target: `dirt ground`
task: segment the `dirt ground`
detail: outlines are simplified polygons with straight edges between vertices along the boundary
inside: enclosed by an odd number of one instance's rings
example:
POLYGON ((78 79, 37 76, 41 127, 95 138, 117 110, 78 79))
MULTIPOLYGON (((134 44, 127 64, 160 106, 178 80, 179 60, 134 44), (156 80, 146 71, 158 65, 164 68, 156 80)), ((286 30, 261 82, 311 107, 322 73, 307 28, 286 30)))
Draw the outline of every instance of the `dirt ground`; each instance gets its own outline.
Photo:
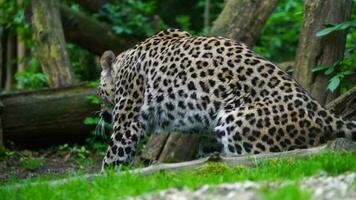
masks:
POLYGON ((62 149, 58 147, 50 147, 52 148, 37 150, 7 150, 0 155, 0 183, 8 181, 12 179, 22 179, 34 177, 41 175, 47 175, 51 176, 66 175, 76 172, 89 173, 96 173, 100 171, 103 155, 98 154, 82 148, 66 148, 62 149))

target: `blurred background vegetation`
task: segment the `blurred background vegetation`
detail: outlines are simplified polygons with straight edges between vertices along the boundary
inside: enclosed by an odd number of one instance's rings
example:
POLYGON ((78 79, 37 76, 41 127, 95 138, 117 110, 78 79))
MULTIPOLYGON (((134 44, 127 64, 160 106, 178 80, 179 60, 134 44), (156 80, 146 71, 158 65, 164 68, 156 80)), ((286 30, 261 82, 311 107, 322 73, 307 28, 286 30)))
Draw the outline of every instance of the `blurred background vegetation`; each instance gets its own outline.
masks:
MULTIPOLYGON (((65 161, 72 157, 79 161, 80 166, 91 157, 93 152, 99 153, 96 168, 100 167, 100 160, 108 145, 103 140, 103 134, 94 130, 99 121, 98 112, 101 101, 94 95, 100 73, 99 56, 106 50, 113 50, 117 54, 161 30, 168 28, 178 28, 199 36, 213 35, 214 23, 223 15, 224 7, 231 2, 242 2, 240 13, 238 7, 234 7, 234 13, 245 14, 245 8, 252 9, 249 19, 238 19, 231 17, 233 20, 221 27, 237 24, 233 29, 241 35, 236 29, 244 31, 244 24, 251 26, 250 22, 261 15, 259 8, 263 3, 268 4, 272 13, 265 11, 267 21, 262 23, 262 31, 250 28, 258 33, 251 44, 244 40, 254 51, 275 63, 292 75, 297 75, 296 59, 297 51, 305 51, 307 56, 303 55, 310 65, 301 69, 313 72, 312 76, 301 78, 317 80, 317 76, 328 79, 323 83, 316 81, 316 85, 320 84, 321 99, 327 99, 328 94, 333 96, 328 101, 317 99, 323 105, 356 86, 356 0, 353 0, 351 18, 347 17, 338 23, 318 25, 311 37, 308 31, 302 32, 303 19, 306 14, 304 3, 312 4, 317 1, 289 0, 269 1, 221 0, 45 0, 0 0, 0 123, 0 156, 16 158, 17 153, 1 150, 2 140, 6 147, 16 147, 25 144, 25 148, 39 146, 61 144, 52 151, 64 154, 65 161), (58 74, 45 71, 55 67, 47 63, 43 64, 46 59, 40 57, 41 49, 47 49, 40 46, 34 16, 37 12, 33 8, 36 2, 55 2, 61 15, 60 20, 63 27, 47 31, 51 33, 63 28, 65 39, 61 53, 65 52, 69 60, 67 67, 75 80, 66 84, 54 86, 52 78, 58 74), (304 37, 319 40, 309 49, 300 44, 299 39, 304 37), (343 49, 344 30, 347 31, 345 52, 343 49), (332 42, 333 38, 338 38, 342 48, 332 42), (313 56, 314 51, 319 51, 322 56, 313 56), (70 146, 77 142, 82 146, 70 146), (322 51, 331 48, 336 51, 322 51), (340 52, 343 57, 334 52, 340 52), (322 59, 328 56, 332 59, 322 59)), ((19 164, 31 169, 43 164, 41 159, 29 160, 20 158, 19 164)), ((184 142, 197 143, 201 140, 190 136, 180 140, 182 145, 175 145, 179 153, 179 146, 189 149, 184 142)), ((311 15, 315 18, 307 20, 322 22, 330 20, 327 16, 311 15)), ((355 116, 353 111, 343 106, 340 113, 346 110, 347 119, 355 116)), ((110 124, 102 128, 110 135, 110 124)), ((337 10, 332 15, 339 17, 343 15, 337 10)), ((56 72, 66 79, 68 74, 56 72)), ((63 155, 57 155, 48 164, 52 162, 63 155)), ((177 141, 171 133, 172 139, 162 141, 177 141)), ((335 1, 328 0, 329 5, 334 5, 335 1)), ((306 88, 314 98, 311 88, 306 88)), ((193 154, 183 159, 192 159, 193 154)), ((170 145, 163 143, 163 148, 170 145)), ((52 13, 47 12, 49 19, 52 13)), ((42 153, 47 156, 47 150, 42 153)), ((221 36, 227 34, 215 34, 221 36)))
MULTIPOLYGON (((140 0, 110 1, 99 8, 95 10, 83 8, 77 1, 67 0, 63 0, 59 3, 69 6, 73 10, 83 12, 92 17, 108 24, 119 37, 132 36, 139 38, 144 38, 150 36, 155 33, 153 21, 159 15, 158 22, 161 29, 172 27, 183 29, 195 35, 206 35, 209 31, 209 26, 204 25, 204 18, 205 0, 182 0, 178 1, 140 0)), ((277 63, 294 60, 298 43, 298 38, 301 25, 303 18, 303 1, 299 0, 294 1, 282 0, 278 4, 274 12, 269 18, 261 35, 254 47, 255 51, 265 57, 277 63)), ((25 66, 24 70, 19 70, 14 73, 15 83, 10 85, 10 90, 38 89, 48 86, 46 76, 41 72, 40 63, 35 55, 34 44, 30 20, 26 19, 25 8, 28 7, 29 0, 25 0, 20 4, 16 1, 1 1, 2 12, 0 18, 0 25, 4 28, 3 32, 8 33, 13 33, 21 38, 26 46, 26 56, 20 60, 18 59, 9 61, 14 64, 21 62, 25 66)), ((66 47, 77 78, 81 81, 91 81, 97 79, 98 75, 97 71, 88 71, 86 66, 91 65, 95 65, 94 60, 95 55, 73 43, 67 42, 66 47)), ((346 61, 342 63, 342 69, 338 69, 338 71, 355 71, 356 56, 355 52, 356 42, 356 31, 352 30, 347 37, 347 42, 346 61)), ((217 17, 223 8, 225 2, 221 0, 214 0, 210 2, 209 17, 209 23, 213 22, 217 17)), ((354 85, 346 82, 341 82, 341 87, 337 87, 343 92, 354 85)), ((356 15, 354 11, 352 15, 352 20, 356 20, 356 15)), ((330 75, 336 75, 336 72, 330 75)))

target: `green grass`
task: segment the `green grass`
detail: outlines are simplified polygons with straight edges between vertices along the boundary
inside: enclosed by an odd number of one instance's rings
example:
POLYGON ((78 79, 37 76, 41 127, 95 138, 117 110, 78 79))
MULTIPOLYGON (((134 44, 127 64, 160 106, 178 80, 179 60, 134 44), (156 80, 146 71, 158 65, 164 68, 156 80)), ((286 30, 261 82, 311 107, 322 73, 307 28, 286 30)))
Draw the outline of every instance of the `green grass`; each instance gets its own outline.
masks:
POLYGON ((53 187, 48 186, 45 181, 36 179, 32 180, 22 181, 25 187, 17 188, 11 186, 14 182, 0 185, 0 199, 86 199, 116 199, 119 197, 131 195, 137 195, 171 187, 183 187, 194 188, 204 184, 215 184, 248 180, 254 181, 265 180, 279 180, 283 179, 296 180, 306 176, 321 174, 336 175, 348 171, 356 171, 356 154, 352 153, 326 153, 321 155, 300 159, 287 159, 267 161, 256 163, 256 167, 248 168, 239 166, 235 168, 230 168, 220 164, 211 164, 202 169, 194 171, 187 171, 179 173, 158 173, 148 176, 135 175, 127 173, 123 175, 118 175, 111 171, 107 172, 103 176, 94 178, 90 181, 86 180, 74 180, 63 185, 58 185, 53 187), (38 185, 29 185, 34 182, 38 182, 38 185))
POLYGON ((277 200, 281 199, 286 200, 309 200, 311 199, 311 195, 310 191, 304 191, 300 189, 300 186, 295 183, 293 184, 288 185, 278 188, 270 188, 262 189, 261 194, 262 192, 262 195, 265 200, 277 200))

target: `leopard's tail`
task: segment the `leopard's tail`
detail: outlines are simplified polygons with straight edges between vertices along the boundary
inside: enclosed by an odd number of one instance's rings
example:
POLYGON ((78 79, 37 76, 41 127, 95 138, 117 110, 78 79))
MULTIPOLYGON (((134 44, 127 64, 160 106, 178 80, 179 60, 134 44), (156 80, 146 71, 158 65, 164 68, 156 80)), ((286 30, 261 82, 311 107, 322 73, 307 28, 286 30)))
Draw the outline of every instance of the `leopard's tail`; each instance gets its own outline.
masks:
POLYGON ((336 129, 334 131, 336 139, 337 138, 344 137, 342 138, 347 138, 353 141, 356 141, 356 121, 350 121, 344 120, 340 118, 339 117, 336 121, 335 125, 336 129))
POLYGON ((356 121, 354 121, 346 120, 340 117, 338 117, 331 113, 330 111, 324 110, 326 114, 326 116, 322 117, 324 119, 324 123, 323 128, 324 126, 324 131, 327 135, 326 134, 326 138, 330 139, 341 138, 345 138, 349 139, 353 141, 356 141, 356 121))

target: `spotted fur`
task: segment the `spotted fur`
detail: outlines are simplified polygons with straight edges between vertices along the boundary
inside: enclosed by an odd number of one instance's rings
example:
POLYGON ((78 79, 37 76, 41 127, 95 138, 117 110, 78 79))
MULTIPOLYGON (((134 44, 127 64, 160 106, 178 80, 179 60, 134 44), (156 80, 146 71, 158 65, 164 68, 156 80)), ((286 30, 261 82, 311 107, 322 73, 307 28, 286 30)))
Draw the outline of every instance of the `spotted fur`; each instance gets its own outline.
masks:
POLYGON ((113 112, 113 132, 108 150, 103 162, 103 166, 120 164, 129 162, 141 138, 147 133, 171 130, 186 132, 193 130, 201 130, 209 134, 215 134, 218 140, 223 146, 223 150, 227 155, 256 154, 263 152, 276 152, 316 146, 336 137, 347 137, 356 140, 356 122, 346 121, 337 117, 321 106, 294 80, 274 64, 255 54, 243 44, 226 38, 218 37, 193 37, 189 33, 174 29, 170 29, 156 34, 116 57, 110 52, 105 52, 101 59, 103 69, 99 89, 99 95, 104 102, 103 111, 113 112))

